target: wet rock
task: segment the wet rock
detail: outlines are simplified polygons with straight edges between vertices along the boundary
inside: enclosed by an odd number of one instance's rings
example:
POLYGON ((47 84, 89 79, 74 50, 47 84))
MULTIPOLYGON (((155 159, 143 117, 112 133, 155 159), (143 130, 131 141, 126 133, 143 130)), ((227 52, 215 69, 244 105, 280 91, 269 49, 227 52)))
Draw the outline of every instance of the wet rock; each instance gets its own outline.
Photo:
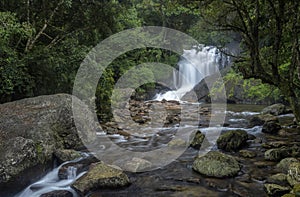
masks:
POLYGON ((293 186, 297 184, 300 184, 300 163, 298 162, 293 162, 295 163, 291 163, 289 166, 287 177, 287 180, 290 185, 293 186))
POLYGON ((249 121, 248 126, 250 128, 254 127, 255 126, 262 126, 265 122, 270 121, 274 121, 279 122, 277 117, 270 114, 257 114, 259 115, 252 116, 249 121))
POLYGON ((247 144, 248 136, 247 132, 243 130, 235 130, 233 131, 229 131, 223 134, 218 138, 217 143, 218 148, 227 151, 236 151, 238 150, 247 144))
POLYGON ((271 114, 276 116, 289 113, 293 112, 291 111, 292 110, 288 108, 284 105, 280 103, 276 104, 274 104, 263 109, 262 112, 264 114, 271 114))
POLYGON ((185 140, 181 139, 172 139, 168 144, 169 147, 182 147, 187 145, 185 144, 187 144, 185 140))
POLYGON ((66 162, 66 161, 70 161, 81 157, 81 155, 79 151, 77 151, 70 149, 62 149, 55 151, 54 154, 60 164, 66 162))
POLYGON ((268 149, 274 148, 278 148, 289 145, 286 141, 271 141, 269 142, 264 143, 263 142, 262 147, 268 149))
MULTIPOLYGON (((24 99, 0 105, 0 115, 1 113, 0 123, 0 188, 2 183, 11 183, 13 186, 15 180, 21 178, 24 182, 33 178, 29 176, 21 177, 21 174, 31 169, 35 168, 39 170, 38 165, 45 166, 53 161, 53 153, 59 149, 80 149, 83 145, 75 126, 72 109, 72 98, 78 107, 82 108, 82 114, 92 114, 85 105, 76 98, 66 94, 57 94, 24 99)), ((94 132, 86 132, 87 137, 94 140, 95 136, 94 132)), ((93 127, 93 124, 86 120, 86 123, 93 127)), ((45 169, 42 170, 40 174, 44 173, 45 169)))
POLYGON ((267 179, 267 183, 272 183, 281 185, 285 185, 287 182, 287 175, 282 173, 279 173, 271 176, 267 179))
POLYGON ((224 177, 229 177, 234 176, 240 171, 240 167, 238 162, 233 157, 217 151, 213 151, 209 152, 203 156, 199 157, 197 157, 193 164, 193 169, 201 174, 208 176, 221 178, 224 177))
POLYGON ((248 158, 252 158, 256 157, 257 154, 255 152, 247 150, 240 150, 239 153, 241 157, 248 158))
POLYGON ((193 139, 190 145, 192 147, 196 149, 200 149, 200 148, 202 144, 204 139, 205 139, 205 135, 203 133, 202 134, 200 130, 197 130, 193 139))
POLYGON ((265 122, 265 120, 264 120, 258 116, 254 116, 250 118, 248 125, 248 127, 253 128, 251 127, 258 126, 262 126, 265 122))
POLYGON ((81 177, 72 184, 72 187, 82 195, 86 195, 88 192, 99 189, 104 188, 117 188, 126 186, 130 184, 130 181, 126 174, 124 174, 122 170, 114 168, 105 164, 101 162, 94 164, 86 174, 81 177))
POLYGON ((291 188, 275 184, 264 184, 265 189, 268 195, 271 196, 279 196, 283 195, 287 193, 289 193, 290 189, 291 188))
POLYGON ((265 159, 268 160, 274 161, 278 161, 284 158, 291 157, 299 156, 300 152, 299 147, 294 146, 292 147, 283 147, 271 149, 266 151, 265 154, 265 159))
POLYGON ((170 185, 164 185, 156 189, 156 191, 165 191, 174 193, 171 195, 162 195, 165 196, 182 197, 182 196, 197 197, 198 197, 200 193, 202 197, 203 196, 216 197, 220 196, 221 193, 216 191, 212 191, 204 187, 198 186, 192 186, 170 185))
POLYGON ((281 160, 276 166, 276 168, 277 168, 283 172, 286 173, 288 172, 290 164, 296 162, 300 162, 295 158, 285 158, 281 160))
POLYGON ((293 192, 297 197, 300 196, 300 183, 296 184, 293 186, 293 192))
POLYGON ((291 193, 287 193, 289 194, 285 194, 282 196, 280 197, 296 197, 296 195, 291 193))
POLYGON ((152 163, 147 160, 141 158, 133 157, 131 161, 127 162, 124 167, 125 170, 133 172, 137 172, 146 170, 152 167, 152 163))
POLYGON ((50 192, 40 195, 40 197, 73 197, 73 195, 70 191, 64 190, 57 190, 50 192))
POLYGON ((278 132, 281 128, 281 127, 278 122, 274 121, 268 121, 264 123, 262 128, 262 132, 265 133, 273 134, 277 134, 278 132))

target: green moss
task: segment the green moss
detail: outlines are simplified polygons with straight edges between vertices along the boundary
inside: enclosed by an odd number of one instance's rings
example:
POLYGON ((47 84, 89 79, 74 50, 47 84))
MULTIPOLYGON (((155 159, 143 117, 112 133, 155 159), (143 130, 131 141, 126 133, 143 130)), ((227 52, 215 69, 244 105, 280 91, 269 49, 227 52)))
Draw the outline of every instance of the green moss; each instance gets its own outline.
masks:
POLYGON ((215 96, 221 93, 224 86, 225 84, 225 88, 227 93, 227 98, 233 100, 237 91, 238 92, 240 93, 244 100, 251 99, 256 101, 257 102, 263 101, 263 100, 267 99, 275 101, 279 100, 281 98, 281 94, 278 88, 275 87, 267 84, 262 84, 261 80, 253 79, 243 79, 242 75, 236 72, 232 69, 230 69, 223 78, 223 81, 219 80, 216 81, 213 86, 210 92, 210 96, 215 96))

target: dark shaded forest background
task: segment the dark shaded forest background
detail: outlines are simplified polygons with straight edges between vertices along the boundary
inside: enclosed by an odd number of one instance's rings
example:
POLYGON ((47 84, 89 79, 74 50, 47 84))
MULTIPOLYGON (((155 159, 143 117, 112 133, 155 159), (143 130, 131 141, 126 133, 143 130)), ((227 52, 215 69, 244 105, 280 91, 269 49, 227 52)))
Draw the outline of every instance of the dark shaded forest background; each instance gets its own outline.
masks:
MULTIPOLYGON (((239 43, 240 53, 234 57, 235 61, 232 68, 225 77, 225 80, 240 79, 244 78, 244 85, 248 84, 250 80, 257 80, 256 85, 248 89, 248 94, 259 100, 272 93, 275 97, 284 97, 290 104, 299 123, 300 120, 300 48, 299 39, 300 29, 299 2, 292 0, 248 0, 244 1, 232 0, 199 0, 194 1, 178 0, 57 0, 50 1, 41 0, 0 0, 0 103, 46 94, 63 93, 72 93, 73 82, 78 68, 89 51, 100 42, 111 35, 126 29, 143 26, 160 26, 172 28, 188 34, 203 44, 222 47, 231 42, 239 43)), ((124 72, 134 66, 144 62, 162 62, 175 67, 180 57, 175 54, 165 50, 149 48, 143 48, 138 50, 131 51, 117 58, 106 70, 100 79, 96 94, 96 101, 99 114, 108 111, 110 104, 110 97, 114 84, 124 72)), ((137 91, 143 92, 154 88, 154 84, 148 84, 137 91)))

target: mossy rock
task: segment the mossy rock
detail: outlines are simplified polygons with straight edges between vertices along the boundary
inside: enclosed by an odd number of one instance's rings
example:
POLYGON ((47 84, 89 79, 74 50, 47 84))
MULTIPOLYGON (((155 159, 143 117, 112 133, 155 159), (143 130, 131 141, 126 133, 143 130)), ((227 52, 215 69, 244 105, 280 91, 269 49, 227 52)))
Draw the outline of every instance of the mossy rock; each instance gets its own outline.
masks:
POLYGON ((196 149, 200 149, 201 146, 205 138, 205 135, 199 130, 197 130, 193 139, 190 145, 192 147, 196 149))
POLYGON ((286 184, 287 182, 287 175, 282 173, 278 173, 278 174, 273 175, 268 178, 267 181, 268 183, 272 183, 279 184, 279 185, 286 184))
POLYGON ((289 166, 287 178, 287 180, 291 186, 296 186, 294 185, 300 184, 300 162, 293 162, 295 163, 291 163, 289 166))
POLYGON ((296 197, 299 197, 300 195, 300 183, 296 184, 295 184, 293 188, 293 193, 294 193, 296 197))
POLYGON ((247 150, 240 150, 239 153, 240 156, 246 158, 252 158, 256 157, 257 154, 255 152, 247 150))
POLYGON ((247 132, 243 130, 232 130, 234 131, 229 131, 223 134, 218 138, 217 143, 218 148, 229 152, 238 150, 247 144, 248 136, 247 132))
POLYGON ((237 175, 237 174, 240 170, 240 166, 236 159, 231 156, 225 154, 217 151, 212 151, 210 152, 209 152, 203 156, 196 158, 196 159, 193 164, 193 169, 201 174, 212 177, 216 177, 220 178, 225 177, 231 177, 237 175))
POLYGON ((107 165, 101 162, 99 162, 95 164, 92 164, 92 166, 88 172, 77 180, 72 184, 72 188, 73 188, 83 196, 87 195, 88 192, 103 188, 118 188, 126 186, 130 184, 130 181, 126 174, 124 174, 122 170, 107 165))
POLYGON ((264 187, 268 196, 280 196, 290 192, 290 188, 288 187, 275 184, 264 184, 264 187))
POLYGON ((290 164, 295 162, 299 162, 296 158, 288 157, 290 158, 285 158, 280 161, 276 166, 276 168, 277 168, 283 172, 283 173, 287 173, 289 168, 290 164))

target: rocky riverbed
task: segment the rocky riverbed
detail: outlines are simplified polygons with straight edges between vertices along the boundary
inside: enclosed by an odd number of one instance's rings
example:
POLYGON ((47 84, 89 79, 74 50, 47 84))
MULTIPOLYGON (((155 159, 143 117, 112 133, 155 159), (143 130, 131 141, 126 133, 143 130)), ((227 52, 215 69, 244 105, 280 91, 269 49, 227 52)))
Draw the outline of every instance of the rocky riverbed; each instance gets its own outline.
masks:
MULTIPOLYGON (((184 128, 193 131, 194 138, 190 140, 190 144, 181 156, 169 164, 150 171, 133 172, 125 171, 112 162, 100 161, 85 150, 74 132, 75 128, 69 104, 71 96, 67 95, 54 95, 22 100, 8 104, 0 105, 1 119, 1 154, 0 183, 1 189, 0 196, 11 196, 39 178, 51 170, 51 163, 55 160, 59 164, 63 164, 57 169, 54 179, 57 183, 66 179, 67 185, 61 185, 38 196, 95 196, 283 196, 299 196, 300 172, 300 128, 294 125, 292 112, 283 105, 275 105, 262 110, 262 106, 228 105, 225 121, 222 125, 216 125, 209 127, 209 120, 214 119, 210 104, 185 103, 162 101, 132 101, 123 108, 116 109, 114 113, 114 119, 109 122, 101 123, 101 128, 97 128, 95 137, 101 137, 103 133, 110 138, 112 142, 125 149, 137 151, 151 151, 167 146, 181 146, 183 142, 179 140, 172 140, 176 134, 176 128, 184 128), (206 137, 217 127, 223 131, 213 145, 206 137), (206 154, 201 154, 206 148, 212 149, 206 154), (48 134, 49 138, 43 138, 43 134, 48 134), (12 143, 8 143, 9 139, 14 139, 12 143), (54 142, 48 142, 53 137, 54 142), (29 173, 35 170, 35 174, 29 173)), ((130 169, 145 169, 153 164, 144 158, 132 158, 130 169)), ((26 190, 38 190, 37 184, 26 190)))

